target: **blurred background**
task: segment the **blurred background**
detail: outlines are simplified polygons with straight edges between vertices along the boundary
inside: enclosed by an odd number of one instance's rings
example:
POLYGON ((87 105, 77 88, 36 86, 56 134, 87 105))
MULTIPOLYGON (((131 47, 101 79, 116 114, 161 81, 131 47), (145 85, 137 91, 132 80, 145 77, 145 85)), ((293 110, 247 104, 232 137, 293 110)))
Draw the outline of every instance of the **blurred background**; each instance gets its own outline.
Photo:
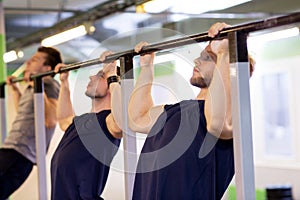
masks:
MULTIPOLYGON (((233 0, 229 1, 219 0, 187 0, 183 1, 177 0, 154 0, 150 1, 144 0, 95 0, 91 1, 77 0, 2 0, 3 12, 0 17, 4 17, 5 25, 6 51, 8 52, 13 50, 20 54, 17 60, 8 63, 7 67, 9 71, 14 70, 22 64, 36 49, 40 45, 42 40, 52 35, 57 34, 69 29, 83 25, 86 29, 86 33, 82 36, 56 46, 63 52, 65 62, 68 63, 79 61, 89 58, 91 52, 101 45, 101 42, 113 36, 119 35, 118 40, 114 39, 110 45, 117 49, 124 49, 124 44, 132 35, 143 34, 139 29, 148 27, 157 28, 166 28, 182 34, 189 34, 205 32, 212 23, 216 21, 222 21, 233 25, 299 11, 300 7, 299 1, 295 0, 233 0)), ((162 35, 157 40, 162 40, 175 35, 162 35)))
MULTIPOLYGON (((4 48, 2 53, 11 52, 4 57, 5 65, 0 67, 0 77, 5 77, 4 73, 22 76, 22 68, 25 62, 36 50, 41 44, 53 46, 61 51, 65 63, 72 63, 97 58, 104 49, 109 49, 117 52, 132 49, 136 43, 145 40, 151 43, 156 43, 188 35, 205 32, 215 22, 219 21, 234 25, 285 15, 300 11, 300 0, 183 0, 154 0, 150 1, 126 0, 95 0, 91 1, 81 0, 0 0, 0 16, 3 23, 0 27, 1 44, 4 48), (70 40, 57 44, 41 43, 44 39, 74 28, 78 29, 66 37, 70 40)), ((298 88, 300 84, 299 76, 300 51, 299 24, 291 24, 290 26, 273 29, 250 35, 248 42, 248 50, 254 57, 257 63, 255 71, 250 81, 253 140, 255 173, 255 184, 257 192, 257 199, 266 199, 266 187, 291 187, 295 199, 300 199, 300 126, 299 122, 300 114, 300 92, 298 88)), ((188 81, 191 74, 187 68, 193 69, 193 58, 198 57, 205 44, 193 44, 188 46, 171 50, 170 54, 164 53, 157 55, 156 62, 155 85, 153 90, 155 103, 172 103, 182 99, 192 99, 199 90, 188 85, 188 81)), ((77 115, 90 111, 90 100, 83 95, 88 80, 88 76, 98 70, 97 66, 89 69, 72 71, 70 75, 72 98, 75 110, 77 115)), ((122 171, 122 147, 121 150, 115 158, 108 182, 104 191, 103 198, 111 200, 125 200, 124 179, 122 171)), ((37 199, 37 174, 35 169, 27 181, 12 195, 11 200, 30 200, 37 199)), ((47 163, 48 169, 51 157, 62 135, 61 129, 57 128, 47 156, 47 163)), ((234 180, 223 199, 235 199, 235 186, 234 180)), ((15 115, 14 107, 8 103, 8 130, 15 115)), ((145 139, 145 135, 137 135, 139 153, 145 139)), ((12 97, 9 91, 7 97, 9 102, 12 97)))

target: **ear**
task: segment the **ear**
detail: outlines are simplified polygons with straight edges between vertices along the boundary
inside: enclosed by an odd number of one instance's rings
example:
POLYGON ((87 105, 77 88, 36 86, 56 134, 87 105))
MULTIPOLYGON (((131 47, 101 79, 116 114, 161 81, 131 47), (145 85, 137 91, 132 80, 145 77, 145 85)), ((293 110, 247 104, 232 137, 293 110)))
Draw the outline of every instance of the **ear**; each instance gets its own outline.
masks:
POLYGON ((45 71, 51 71, 52 69, 50 65, 45 65, 47 66, 44 66, 45 71))
POLYGON ((107 94, 111 95, 109 87, 107 89, 107 94))
POLYGON ((108 86, 107 90, 107 94, 108 92, 110 95, 110 90, 108 86))

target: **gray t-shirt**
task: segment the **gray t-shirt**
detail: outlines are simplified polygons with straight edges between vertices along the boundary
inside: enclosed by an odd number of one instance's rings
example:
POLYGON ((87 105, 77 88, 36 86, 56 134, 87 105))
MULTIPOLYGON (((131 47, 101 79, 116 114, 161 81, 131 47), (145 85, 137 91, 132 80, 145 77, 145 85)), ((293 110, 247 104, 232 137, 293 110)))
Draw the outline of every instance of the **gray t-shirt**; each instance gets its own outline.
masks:
MULTIPOLYGON (((13 120, 12 128, 9 134, 6 138, 2 147, 2 148, 6 148, 13 149, 17 151, 32 162, 36 164, 36 156, 35 133, 34 108, 34 90, 32 86, 28 86, 25 90, 20 99, 18 106, 18 112, 14 121, 13 120)), ((58 99, 59 91, 59 84, 56 80, 52 79, 44 79, 44 90, 48 98, 58 99)), ((49 145, 55 129, 55 127, 51 128, 45 128, 46 136, 46 144, 47 150, 49 145)))

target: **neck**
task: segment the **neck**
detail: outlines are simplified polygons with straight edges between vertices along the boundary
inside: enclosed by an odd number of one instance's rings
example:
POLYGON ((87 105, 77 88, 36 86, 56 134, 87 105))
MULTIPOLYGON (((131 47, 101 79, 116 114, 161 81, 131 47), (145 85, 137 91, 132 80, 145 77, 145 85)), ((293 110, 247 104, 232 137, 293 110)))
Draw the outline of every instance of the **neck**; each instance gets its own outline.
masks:
POLYGON ((206 96, 207 96, 208 90, 207 88, 201 88, 200 92, 199 93, 196 98, 198 100, 205 100, 206 96))
POLYGON ((96 98, 92 99, 92 107, 91 112, 92 112, 96 113, 101 111, 103 110, 107 110, 111 109, 111 105, 110 98, 106 97, 102 98, 96 98))

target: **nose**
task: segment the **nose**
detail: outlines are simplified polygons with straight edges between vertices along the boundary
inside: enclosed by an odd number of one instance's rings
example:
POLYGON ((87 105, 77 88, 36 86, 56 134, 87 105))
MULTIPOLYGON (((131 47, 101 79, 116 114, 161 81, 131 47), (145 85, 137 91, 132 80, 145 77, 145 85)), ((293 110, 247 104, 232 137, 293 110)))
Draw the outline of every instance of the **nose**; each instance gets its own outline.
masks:
POLYGON ((194 61, 195 64, 198 65, 200 64, 200 60, 199 57, 197 58, 195 58, 194 61))
POLYGON ((31 62, 31 59, 29 59, 24 63, 26 64, 26 68, 28 68, 31 62))

